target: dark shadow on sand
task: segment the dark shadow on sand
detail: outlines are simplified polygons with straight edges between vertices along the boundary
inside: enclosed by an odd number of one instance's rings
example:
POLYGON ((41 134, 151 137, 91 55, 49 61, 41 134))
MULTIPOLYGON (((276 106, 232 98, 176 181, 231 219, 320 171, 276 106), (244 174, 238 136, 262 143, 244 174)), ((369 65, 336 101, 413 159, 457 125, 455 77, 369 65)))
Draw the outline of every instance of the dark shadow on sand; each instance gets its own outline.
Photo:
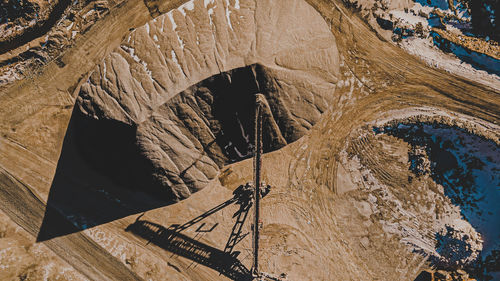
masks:
MULTIPOLYGON (((97 113, 98 117, 94 118, 92 113, 84 114, 77 105, 73 111, 63 144, 54 179, 51 186, 47 204, 50 210, 46 212, 37 240, 42 241, 75 232, 174 203, 183 196, 174 193, 173 188, 166 187, 166 182, 176 185, 184 183, 190 188, 200 188, 204 183, 197 184, 191 175, 186 175, 186 171, 203 159, 194 159, 191 165, 182 171, 162 170, 149 157, 154 157, 141 150, 142 145, 136 123, 126 124, 113 119, 107 119, 104 114, 97 113), (70 224, 60 222, 64 218, 71 222, 70 224)), ((201 143, 200 153, 211 158, 219 168, 226 164, 252 157, 253 130, 255 94, 259 92, 266 94, 270 107, 263 120, 263 144, 265 152, 273 151, 300 137, 303 131, 288 114, 286 108, 281 102, 269 71, 259 65, 252 65, 212 76, 180 93, 164 104, 162 114, 167 114, 185 130, 186 135, 195 138, 202 133, 212 134, 216 137, 201 143), (204 116, 210 128, 200 133, 198 123, 189 121, 204 116), (192 116, 186 113, 191 111, 197 113, 192 116), (277 132, 276 125, 281 132, 277 132)), ((86 110, 84 101, 81 110, 86 110)), ((92 110, 99 111, 97 106, 92 110)))
POLYGON ((179 229, 175 227, 166 228, 158 224, 144 220, 139 220, 128 226, 126 230, 172 253, 189 259, 197 263, 213 269, 233 280, 252 280, 250 271, 237 259, 239 252, 225 252, 196 240, 181 233, 179 229))
POLYGON ((175 201, 160 200, 156 198, 171 198, 169 194, 158 194, 157 190, 151 190, 145 182, 139 183, 134 180, 138 174, 142 173, 141 168, 148 164, 140 156, 131 140, 135 140, 135 131, 122 124, 113 124, 115 137, 123 137, 123 141, 117 143, 98 137, 109 124, 101 126, 95 121, 85 119, 79 111, 75 109, 72 115, 64 141, 62 150, 50 190, 43 222, 37 237, 37 241, 42 241, 76 232, 131 215, 172 204, 175 201), (93 136, 81 136, 82 132, 90 132, 81 128, 86 126, 92 129, 93 136), (96 143, 88 143, 83 147, 95 149, 93 151, 86 150, 78 143, 83 140, 96 143), (96 163, 87 159, 96 155, 102 160, 96 163), (124 171, 136 170, 135 176, 124 171), (102 167, 107 167, 104 174, 102 171, 102 167), (120 182, 114 180, 122 178, 120 182))
MULTIPOLYGON (((246 237, 249 233, 242 234, 242 230, 247 218, 253 202, 251 185, 240 185, 233 193, 233 197, 207 211, 200 215, 181 225, 177 224, 173 224, 166 228, 161 225, 145 220, 141 220, 142 215, 138 217, 134 223, 128 226, 125 230, 154 244, 165 250, 177 255, 190 259, 194 263, 201 264, 215 270, 233 280, 252 280, 251 272, 238 260, 239 251, 233 251, 234 247, 246 237), (201 222, 206 218, 220 211, 233 203, 240 206, 233 216, 236 220, 223 251, 216 248, 196 240, 196 238, 212 231, 219 225, 216 223, 210 227, 205 227, 206 223, 201 222), (189 237, 181 232, 198 224, 194 238, 189 237)), ((261 195, 265 197, 269 189, 261 195)))

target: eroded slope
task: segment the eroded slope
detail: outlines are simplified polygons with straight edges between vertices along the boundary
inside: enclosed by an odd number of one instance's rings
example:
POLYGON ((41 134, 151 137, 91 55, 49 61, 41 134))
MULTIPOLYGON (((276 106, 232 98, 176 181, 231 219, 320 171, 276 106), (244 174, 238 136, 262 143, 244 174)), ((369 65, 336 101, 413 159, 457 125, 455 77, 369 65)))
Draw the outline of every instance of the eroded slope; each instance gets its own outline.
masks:
POLYGON ((259 1, 230 2, 224 1, 193 1, 157 18, 131 33, 118 49, 109 55, 82 86, 77 106, 91 124, 84 130, 82 143, 97 163, 110 160, 102 166, 112 167, 122 181, 145 185, 158 194, 164 194, 166 199, 183 199, 206 185, 224 164, 248 157, 251 152, 254 93, 264 93, 270 105, 265 132, 266 151, 274 150, 298 139, 314 125, 333 100, 339 69, 339 59, 334 36, 329 33, 327 25, 317 12, 303 1, 283 2, 259 1), (144 166, 123 167, 124 159, 143 159, 144 166), (121 152, 112 145, 120 142, 131 144, 121 152), (102 138, 111 145, 98 148, 102 138), (131 175, 131 179, 123 179, 122 174, 131 175), (114 128, 122 128, 119 133, 114 128))
MULTIPOLYGON (((412 280, 426 266, 427 257, 415 252, 415 240, 432 251, 433 239, 427 235, 434 233, 442 223, 433 219, 433 210, 461 221, 460 211, 440 190, 439 184, 430 179, 420 179, 410 170, 409 153, 411 146, 403 140, 385 135, 379 135, 360 140, 352 139, 360 129, 373 135, 371 122, 387 112, 392 120, 395 108, 405 111, 427 106, 447 112, 458 112, 477 117, 480 124, 498 122, 498 93, 476 81, 470 81, 428 67, 397 48, 381 40, 354 14, 339 1, 311 1, 305 9, 289 6, 298 15, 294 20, 286 19, 272 27, 280 32, 268 31, 258 38, 250 35, 240 48, 254 54, 258 47, 270 42, 300 19, 309 19, 298 12, 317 11, 324 19, 328 37, 334 35, 339 54, 339 73, 333 101, 316 123, 301 139, 265 156, 264 177, 274 188, 263 201, 263 226, 262 271, 278 274, 286 272, 291 280, 412 280), (351 172, 339 168, 345 146, 352 143, 352 161, 357 156, 364 166, 351 172)), ((102 170, 90 172, 78 155, 68 153, 64 147, 56 179, 52 181, 60 147, 73 102, 72 92, 80 83, 86 83, 89 66, 107 53, 107 46, 123 36, 128 41, 128 25, 145 23, 144 11, 136 7, 128 13, 121 9, 130 19, 117 18, 119 29, 109 25, 111 40, 105 40, 97 33, 84 44, 75 46, 74 56, 66 56, 66 66, 46 68, 46 79, 26 82, 27 88, 18 88, 0 96, 3 106, 0 110, 2 139, 0 165, 19 185, 2 183, 1 199, 10 203, 0 205, 6 213, 35 236, 45 206, 39 202, 36 209, 22 196, 12 201, 12 195, 22 186, 56 207, 58 219, 76 224, 71 229, 78 232, 43 242, 85 275, 99 279, 94 273, 114 279, 123 271, 134 278, 133 272, 145 279, 200 280, 220 280, 224 278, 217 269, 194 263, 188 255, 178 256, 179 249, 161 243, 168 227, 186 222, 231 197, 233 189, 251 179, 251 161, 238 162, 224 168, 218 178, 186 200, 167 206, 157 205, 139 209, 119 200, 125 195, 125 186, 114 187, 110 180, 96 181, 111 175, 102 170), (99 262, 92 258, 75 259, 81 253, 114 263, 99 262), (132 233, 133 225, 144 226, 143 232, 132 233), (88 225, 89 218, 97 218, 97 224, 88 225), (49 200, 54 193, 61 196, 55 201, 49 200), (136 214, 146 210, 144 217, 136 214)), ((181 72, 191 67, 176 50, 190 54, 189 46, 180 44, 195 33, 190 25, 186 25, 187 35, 172 33, 169 42, 176 46, 161 52, 175 73, 159 71, 156 75, 150 66, 158 62, 146 60, 155 52, 155 34, 147 34, 155 28, 151 22, 140 29, 149 49, 128 46, 113 50, 122 63, 112 68, 108 56, 105 69, 102 61, 87 86, 87 116, 102 124, 109 120, 133 131, 128 140, 135 140, 135 127, 147 123, 157 110, 170 117, 179 113, 172 110, 197 96, 185 90, 213 75, 202 68, 202 74, 188 73, 199 78, 188 81, 181 72), (104 112, 99 109, 113 97, 117 101, 113 110, 104 112), (159 95, 140 100, 147 85, 159 95), (162 89, 159 85, 173 85, 176 78, 184 85, 178 89, 162 89), (166 73, 171 73, 161 83, 148 81, 166 73), (114 79, 120 71, 127 74, 125 80, 114 79), (173 61, 172 50, 176 55, 179 67, 173 61), (119 90, 104 90, 108 86, 119 90), (130 119, 125 112, 134 113, 130 119), (130 86, 131 92, 122 90, 130 86)), ((204 220, 205 226, 197 225, 185 231, 185 242, 197 237, 199 249, 220 253, 232 228, 234 208, 230 207, 204 220), (212 232, 200 234, 197 230, 215 226, 212 232)), ((229 31, 228 15, 233 29, 237 29, 236 11, 223 2, 208 2, 187 5, 171 14, 180 31, 182 17, 204 10, 203 22, 223 22, 229 31)), ((290 52, 288 69, 299 69, 298 73, 312 73, 308 66, 317 69, 318 85, 330 85, 322 81, 335 81, 322 74, 325 68, 309 62, 309 56, 295 50, 290 52)), ((217 74, 257 63, 275 78, 276 60, 252 60, 252 56, 223 70, 216 69, 223 59, 211 63, 217 74)), ((247 238, 234 249, 241 253, 237 261, 247 267, 251 267, 247 254, 251 246, 247 238)), ((281 10, 262 9, 264 22, 280 18, 281 11, 291 11, 283 6, 281 10)), ((249 1, 229 1, 230 6, 251 13, 249 1)), ((293 44, 304 43, 315 30, 311 29, 300 36, 291 36, 293 44)), ((221 95, 221 91, 203 90, 203 96, 209 98, 221 95)), ((55 224, 47 224, 49 232, 61 230, 57 219, 55 224)), ((129 196, 137 199, 152 199, 139 192, 129 196)), ((221 56, 224 44, 211 41, 221 56)), ((250 29, 255 20, 250 17, 243 26, 250 29)), ((272 1, 273 4, 287 6, 288 1, 272 1)), ((497 129, 488 126, 490 140, 497 129)), ((221 149, 222 159, 231 158, 221 149)), ((214 47, 206 52, 216 57, 214 47)), ((472 233, 482 231, 466 228, 472 233)), ((113 142, 117 146, 126 142, 113 142)), ((206 41, 213 37, 209 32, 206 41)), ((188 153, 200 153, 195 149, 188 153)))

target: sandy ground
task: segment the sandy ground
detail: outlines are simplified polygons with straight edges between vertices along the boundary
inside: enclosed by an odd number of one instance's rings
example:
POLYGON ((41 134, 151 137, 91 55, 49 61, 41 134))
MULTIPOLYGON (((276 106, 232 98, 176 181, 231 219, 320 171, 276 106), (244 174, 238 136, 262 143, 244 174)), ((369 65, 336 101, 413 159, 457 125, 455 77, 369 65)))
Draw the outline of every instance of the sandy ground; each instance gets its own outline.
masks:
MULTIPOLYGON (((308 0, 330 25, 343 59, 342 80, 335 94, 338 100, 308 135, 279 151, 268 154, 264 159, 264 177, 274 188, 271 194, 263 200, 263 221, 262 270, 276 274, 286 272, 291 280, 412 280, 425 265, 426 259, 401 242, 397 235, 389 235, 382 227, 380 216, 391 218, 390 206, 382 207, 384 214, 370 212, 364 201, 368 200, 369 194, 349 187, 345 182, 337 182, 338 174, 347 173, 338 168, 339 155, 354 131, 365 127, 389 110, 419 107, 434 107, 446 112, 458 112, 494 124, 499 122, 500 110, 497 89, 432 68, 393 45, 383 41, 361 20, 343 7, 341 1, 308 0)), ((125 38, 131 28, 141 26, 153 17, 143 1, 128 1, 125 5, 110 11, 110 15, 95 25, 63 55, 64 67, 51 62, 32 80, 19 82, 0 94, 0 133, 0 185, 0 208, 15 223, 26 231, 24 235, 33 244, 47 211, 46 204, 78 86, 86 80, 90 70, 125 38)), ((219 272, 163 250, 160 243, 154 243, 125 229, 135 222, 140 212, 108 223, 41 242, 61 259, 57 267, 63 268, 68 265, 90 280, 222 280, 219 272)), ((232 190, 250 179, 251 162, 247 160, 226 167, 218 180, 186 200, 179 203, 150 210, 140 219, 166 227, 185 222, 229 198, 232 190)), ((392 139, 398 161, 384 155, 373 165, 383 170, 374 174, 383 174, 390 191, 398 191, 403 184, 408 186, 408 171, 404 169, 407 145, 392 139), (400 172, 393 172, 395 168, 386 163, 398 163, 400 172)), ((199 239, 203 243, 219 249, 224 245, 233 223, 231 216, 235 210, 229 208, 207 219, 207 227, 219 223, 212 233, 207 233, 199 239)), ((250 244, 247 238, 238 247, 243 266, 250 267, 247 255, 250 244)), ((55 228, 73 228, 64 217, 56 212, 55 228)), ((178 5, 181 1, 168 1, 159 6, 164 12, 178 5)), ((72 182, 76 191, 86 182, 72 182)), ((190 237, 197 235, 190 229, 185 233, 190 237)), ((431 188, 434 184, 430 182, 425 187, 431 188)), ((349 174, 342 177, 347 182, 349 174)))

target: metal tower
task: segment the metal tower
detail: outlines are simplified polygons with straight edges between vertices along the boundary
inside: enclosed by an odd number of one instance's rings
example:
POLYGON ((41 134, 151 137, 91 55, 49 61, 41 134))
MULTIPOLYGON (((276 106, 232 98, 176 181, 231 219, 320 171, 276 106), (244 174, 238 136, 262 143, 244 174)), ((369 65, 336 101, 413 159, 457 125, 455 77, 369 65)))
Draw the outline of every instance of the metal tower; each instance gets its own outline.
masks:
POLYGON ((262 110, 265 105, 265 98, 262 94, 257 94, 256 97, 255 125, 255 140, 253 164, 254 166, 254 198, 255 202, 254 211, 253 236, 253 264, 251 272, 254 277, 258 277, 259 275, 258 259, 259 241, 259 222, 260 200, 261 174, 261 168, 262 160, 261 162, 262 148, 262 110))

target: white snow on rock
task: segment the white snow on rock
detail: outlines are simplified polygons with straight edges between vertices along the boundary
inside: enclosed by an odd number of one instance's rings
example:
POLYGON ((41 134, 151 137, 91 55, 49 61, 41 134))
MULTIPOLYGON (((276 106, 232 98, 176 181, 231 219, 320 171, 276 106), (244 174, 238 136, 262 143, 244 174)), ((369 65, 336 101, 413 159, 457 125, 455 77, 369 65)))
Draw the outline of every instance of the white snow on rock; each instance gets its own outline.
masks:
POLYGON ((209 4, 212 4, 216 1, 214 0, 204 0, 204 7, 207 8, 209 4))
POLYGON ((426 151, 421 157, 428 157, 431 163, 431 177, 438 185, 442 186, 444 195, 450 199, 453 206, 448 206, 444 217, 440 217, 436 222, 435 243, 433 247, 425 238, 412 234, 412 229, 405 229, 404 224, 390 225, 385 229, 389 232, 398 232, 405 237, 403 241, 430 255, 434 263, 449 266, 458 266, 471 265, 475 267, 482 267, 481 260, 485 260, 494 255, 494 251, 500 251, 500 244, 497 240, 500 236, 500 189, 500 148, 495 142, 466 132, 465 130, 445 125, 426 123, 402 123, 398 125, 380 126, 375 130, 379 133, 385 133, 402 139, 414 146, 424 146, 426 151))
POLYGON ((397 41, 397 44, 409 53, 418 57, 433 67, 440 68, 457 75, 481 82, 495 89, 500 89, 500 77, 498 72, 499 62, 493 58, 483 54, 468 50, 451 42, 449 51, 444 52, 439 47, 444 48, 439 42, 440 36, 430 31, 434 28, 445 28, 447 32, 459 36, 472 33, 471 16, 462 3, 454 1, 454 6, 450 8, 448 0, 414 0, 414 3, 404 10, 400 7, 389 9, 385 6, 384 1, 373 7, 377 11, 373 12, 382 20, 385 29, 393 29, 393 40, 397 41), (417 23, 422 25, 421 33, 416 33, 417 23), (438 13, 446 20, 440 20, 438 13), (438 41, 432 40, 438 36, 438 41))
POLYGON ((167 17, 170 19, 172 26, 172 30, 176 30, 177 26, 177 23, 176 25, 174 18, 173 20, 173 16, 172 12, 168 12, 170 13, 167 13, 167 17))
POLYGON ((135 49, 125 45, 121 45, 120 47, 130 55, 133 59, 135 61, 139 63, 143 66, 145 71, 148 76, 152 79, 152 73, 150 69, 148 67, 147 63, 138 57, 136 53, 135 55, 135 49))
POLYGON ((424 38, 412 37, 403 40, 399 45, 402 48, 409 53, 418 57, 424 61, 430 66, 446 70, 448 72, 465 77, 472 80, 479 81, 495 89, 500 89, 500 77, 482 70, 474 68, 471 64, 464 62, 456 57, 455 55, 449 54, 445 54, 432 43, 432 38, 424 38))
POLYGON ((181 72, 182 74, 183 72, 183 71, 180 65, 175 52, 173 49, 171 52, 171 56, 173 61, 181 72))
MULTIPOLYGON (((385 233, 402 238, 401 242, 410 246, 414 251, 419 252, 435 261, 449 265, 456 264, 465 265, 475 260, 482 249, 482 242, 480 234, 465 220, 461 217, 460 208, 451 204, 444 205, 445 210, 440 212, 441 216, 430 225, 422 226, 423 221, 417 217, 416 213, 424 214, 429 217, 435 217, 436 210, 434 205, 429 209, 422 209, 416 211, 400 200, 390 187, 377 180, 372 171, 362 165, 357 155, 348 157, 346 151, 341 152, 342 165, 353 175, 351 181, 363 190, 369 193, 368 200, 363 202, 369 203, 369 210, 375 214, 380 212, 386 206, 391 206, 391 217, 379 220, 385 233)), ((436 200, 442 195, 430 192, 421 195, 431 202, 436 200)))
POLYGON ((135 53, 135 49, 128 46, 122 45, 121 44, 121 48, 127 52, 134 60, 134 61, 139 62, 141 62, 141 60, 135 53))
POLYGON ((404 11, 396 10, 390 12, 394 17, 399 19, 400 20, 412 25, 417 25, 415 24, 420 23, 424 25, 425 26, 427 26, 427 19, 426 19, 422 17, 411 14, 404 11))
POLYGON ((230 7, 229 0, 226 0, 226 5, 225 9, 226 13, 226 18, 229 26, 232 31, 233 29, 233 25, 232 27, 230 16, 231 12, 230 7))
POLYGON ((179 11, 181 12, 183 16, 186 16, 186 10, 190 11, 194 9, 194 0, 192 0, 185 3, 178 8, 178 12, 179 11))

